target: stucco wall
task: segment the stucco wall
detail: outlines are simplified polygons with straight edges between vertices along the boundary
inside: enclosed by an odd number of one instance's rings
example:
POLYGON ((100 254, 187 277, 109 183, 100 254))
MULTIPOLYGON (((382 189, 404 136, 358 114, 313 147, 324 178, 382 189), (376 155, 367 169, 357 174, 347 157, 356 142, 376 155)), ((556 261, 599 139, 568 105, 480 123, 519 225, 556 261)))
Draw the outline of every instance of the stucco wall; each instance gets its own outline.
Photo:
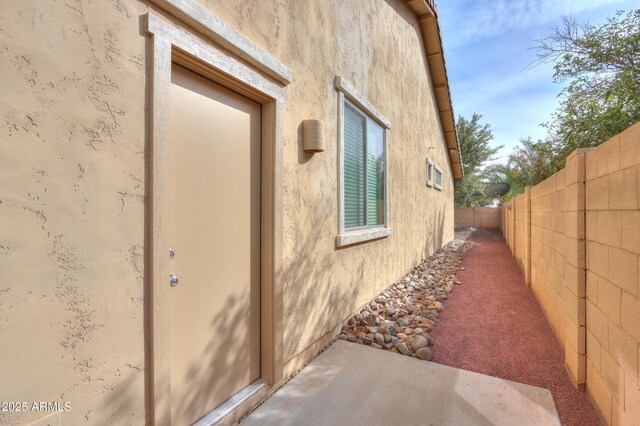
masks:
POLYGON ((294 77, 286 92, 284 163, 284 263, 285 359, 289 360, 327 332, 419 261, 453 238, 453 183, 435 107, 417 17, 403 2, 375 0, 270 2, 259 0, 228 1, 202 0, 204 5, 264 49, 272 53, 290 68, 294 77), (389 161, 390 224, 394 233, 388 238, 338 250, 334 244, 337 228, 337 95, 332 83, 336 75, 343 76, 392 123, 388 141, 389 161), (309 118, 324 119, 327 150, 311 157, 301 149, 300 122, 309 118), (443 170, 443 191, 425 186, 427 153, 443 170))
MULTIPOLYGON (((0 17, 0 73, 3 77, 3 95, 0 99, 1 140, 0 149, 0 181, 4 183, 0 201, 1 242, 0 339, 4 342, 0 357, 0 401, 72 401, 72 410, 64 415, 65 424, 140 424, 144 422, 144 384, 145 246, 146 125, 147 41, 140 17, 149 7, 135 0, 30 2, 2 2, 0 17)), ((453 238, 453 182, 432 93, 417 19, 402 1, 367 0, 329 1, 202 0, 202 4, 285 64, 293 72, 293 82, 285 88, 283 187, 284 255, 284 348, 289 374, 320 347, 298 356, 325 334, 331 336, 342 320, 428 255, 453 238), (390 237, 337 250, 337 95, 332 82, 337 74, 344 77, 393 123, 388 138, 390 237), (301 120, 310 118, 324 119, 327 151, 311 156, 301 150, 301 120), (425 160, 428 154, 443 170, 443 191, 425 186, 425 160)), ((0 417, 0 422, 22 423, 42 417, 42 412, 0 417)))
MULTIPOLYGON (((0 5, 0 74, 3 80, 0 101, 0 272, 0 319, 0 401, 71 401, 71 412, 64 415, 67 424, 127 422, 133 424, 144 423, 144 354, 143 319, 145 140, 145 40, 140 34, 139 15, 147 9, 136 1, 72 1, 46 2, 36 1, 3 1, 0 5)), ((0 422, 23 424, 46 414, 37 412, 10 415, 0 412, 0 422)))

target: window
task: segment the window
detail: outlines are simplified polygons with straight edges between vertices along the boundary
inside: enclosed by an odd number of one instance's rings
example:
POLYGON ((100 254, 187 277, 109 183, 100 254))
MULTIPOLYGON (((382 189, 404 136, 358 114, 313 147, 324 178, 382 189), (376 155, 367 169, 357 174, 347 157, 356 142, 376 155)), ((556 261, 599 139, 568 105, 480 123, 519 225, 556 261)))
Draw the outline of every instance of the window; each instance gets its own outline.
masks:
POLYGON ((339 177, 340 181, 339 190, 339 227, 335 245, 343 246, 374 239, 385 237, 392 233, 388 225, 387 162, 387 130, 392 126, 377 110, 348 83, 340 77, 336 77, 335 83, 338 95, 340 158, 339 177))
POLYGON ((440 168, 436 166, 435 167, 434 169, 435 173, 434 185, 436 189, 442 190, 442 172, 440 168))
POLYGON ((433 175, 434 165, 432 161, 428 159, 427 158, 426 165, 426 182, 427 186, 433 186, 433 175))
POLYGON ((442 190, 442 171, 432 160, 428 159, 426 161, 426 186, 433 187, 439 190, 442 190))
POLYGON ((376 226, 384 224, 385 168, 384 147, 385 137, 383 128, 350 103, 345 100, 344 109, 344 125, 343 129, 344 153, 344 223, 345 229, 376 226))

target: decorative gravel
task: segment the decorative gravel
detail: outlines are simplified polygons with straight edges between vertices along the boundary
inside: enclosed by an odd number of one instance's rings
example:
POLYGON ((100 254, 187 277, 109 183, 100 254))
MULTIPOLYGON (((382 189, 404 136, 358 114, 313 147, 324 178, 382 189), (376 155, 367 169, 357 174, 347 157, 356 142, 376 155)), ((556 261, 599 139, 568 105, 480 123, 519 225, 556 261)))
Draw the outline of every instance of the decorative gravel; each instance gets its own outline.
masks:
POLYGON ((432 356, 430 348, 433 344, 430 333, 445 305, 449 293, 453 291, 456 285, 463 284, 455 278, 459 263, 475 243, 469 241, 453 240, 414 268, 402 278, 375 298, 346 322, 338 337, 344 340, 410 356, 425 360, 431 360, 432 356))

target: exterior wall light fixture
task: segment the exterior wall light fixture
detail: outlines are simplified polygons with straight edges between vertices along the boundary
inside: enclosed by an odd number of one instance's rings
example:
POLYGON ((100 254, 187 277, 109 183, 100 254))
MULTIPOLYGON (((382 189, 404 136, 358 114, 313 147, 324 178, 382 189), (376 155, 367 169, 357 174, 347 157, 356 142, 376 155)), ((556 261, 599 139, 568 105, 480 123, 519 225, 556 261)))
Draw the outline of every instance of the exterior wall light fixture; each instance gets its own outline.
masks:
POLYGON ((324 124, 322 120, 312 119, 303 120, 303 146, 305 151, 312 152, 323 152, 325 149, 324 124))

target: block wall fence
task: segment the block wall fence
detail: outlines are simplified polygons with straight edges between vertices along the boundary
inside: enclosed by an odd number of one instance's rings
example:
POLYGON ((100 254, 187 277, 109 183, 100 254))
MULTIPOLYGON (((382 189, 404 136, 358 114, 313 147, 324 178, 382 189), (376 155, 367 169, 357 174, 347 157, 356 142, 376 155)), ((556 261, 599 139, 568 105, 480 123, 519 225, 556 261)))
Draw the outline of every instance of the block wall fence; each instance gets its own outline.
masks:
POLYGON ((640 425, 640 293, 640 281, 640 122, 596 148, 576 150, 568 156, 565 168, 512 200, 508 208, 501 208, 501 226, 506 241, 523 272, 527 284, 533 291, 564 350, 566 368, 575 385, 586 390, 606 424, 640 425))
POLYGON ((492 207, 477 207, 473 208, 455 208, 454 215, 454 227, 469 227, 491 229, 498 229, 502 228, 502 219, 500 209, 492 207))

